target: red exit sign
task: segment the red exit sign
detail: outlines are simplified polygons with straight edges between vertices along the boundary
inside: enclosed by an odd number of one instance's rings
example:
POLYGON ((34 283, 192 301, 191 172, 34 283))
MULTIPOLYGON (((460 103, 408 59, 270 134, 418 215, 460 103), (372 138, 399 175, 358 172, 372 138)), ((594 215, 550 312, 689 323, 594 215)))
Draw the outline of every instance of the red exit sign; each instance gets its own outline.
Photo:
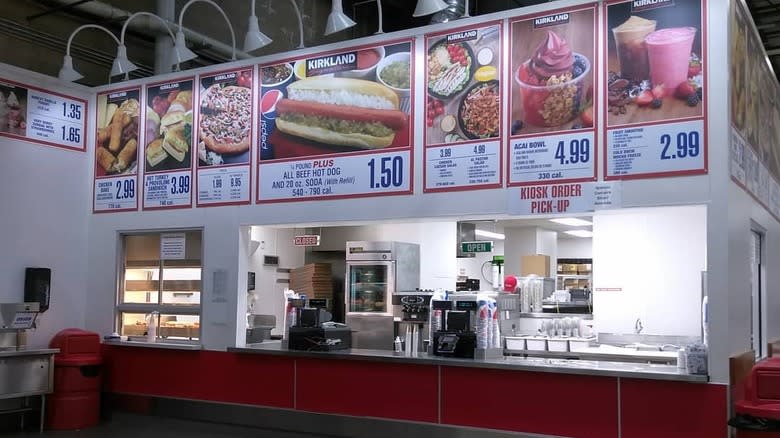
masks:
POLYGON ((320 235, 301 235, 294 237, 294 246, 320 246, 320 235))

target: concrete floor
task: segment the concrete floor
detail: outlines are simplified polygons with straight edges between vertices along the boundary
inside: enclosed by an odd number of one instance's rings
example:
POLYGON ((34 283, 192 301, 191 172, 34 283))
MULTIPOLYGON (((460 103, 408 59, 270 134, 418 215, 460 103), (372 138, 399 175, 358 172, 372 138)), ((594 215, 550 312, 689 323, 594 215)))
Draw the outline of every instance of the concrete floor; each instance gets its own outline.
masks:
POLYGON ((81 431, 63 432, 47 431, 42 434, 31 432, 8 434, 0 433, 5 438, 31 438, 36 437, 69 438, 154 438, 158 437, 175 438, 272 438, 329 438, 324 436, 308 435, 278 431, 181 420, 121 413, 115 413, 110 421, 106 421, 96 427, 81 431))

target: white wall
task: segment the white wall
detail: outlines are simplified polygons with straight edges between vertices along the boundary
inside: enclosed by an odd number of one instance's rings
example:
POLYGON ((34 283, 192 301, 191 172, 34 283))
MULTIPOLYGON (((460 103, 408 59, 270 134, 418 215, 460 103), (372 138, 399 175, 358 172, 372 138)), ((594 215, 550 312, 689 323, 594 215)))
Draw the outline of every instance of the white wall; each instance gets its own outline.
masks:
MULTIPOLYGON (((37 347, 46 345, 56 332, 69 327, 84 328, 86 280, 88 270, 87 249, 87 230, 89 213, 91 206, 87 194, 90 188, 89 169, 90 157, 88 153, 69 150, 0 137, 0 148, 2 155, 0 162, 0 200, 3 206, 0 215, 0 302, 23 302, 25 267, 47 267, 52 269, 50 309, 38 318, 38 329, 29 333, 28 345, 37 347)), ((22 80, 29 84, 52 89, 89 100, 89 93, 81 86, 66 87, 50 78, 0 64, 0 76, 22 80)))
POLYGON ((250 256, 248 270, 256 273, 255 292, 256 302, 252 313, 276 315, 276 328, 273 334, 282 334, 283 326, 285 305, 283 293, 285 289, 289 287, 289 283, 278 283, 277 279, 289 279, 289 273, 277 273, 277 268, 293 269, 304 265, 305 248, 293 246, 293 238, 297 230, 293 228, 284 229, 253 226, 251 230, 251 239, 261 243, 255 253, 250 256), (263 266, 263 259, 264 255, 279 256, 279 266, 263 266))
POLYGON ((455 285, 457 278, 456 257, 457 233, 457 223, 453 221, 441 222, 390 223, 379 226, 379 240, 397 241, 415 243, 420 244, 420 287, 426 289, 434 289, 441 288, 447 290, 455 290, 455 285))
POLYGON ((644 327, 643 334, 699 336, 701 332, 701 272, 706 270, 706 209, 703 205, 631 210, 610 214, 595 214, 593 220, 593 246, 594 328, 600 332, 624 334, 633 332, 636 319, 641 319, 644 327), (617 291, 603 291, 612 288, 622 289, 617 291))
POLYGON ((593 242, 592 238, 560 238, 560 235, 557 242, 557 258, 592 258, 593 254, 593 242))
POLYGON ((557 254, 557 232, 544 229, 537 227, 509 227, 505 229, 506 242, 505 240, 505 273, 508 275, 520 275, 522 271, 522 256, 538 254, 546 255, 550 257, 550 270, 548 275, 555 277, 555 266, 557 254))
MULTIPOLYGON (((491 290, 492 286, 490 282, 492 281, 491 268, 489 264, 492 260, 493 256, 504 255, 505 240, 493 240, 493 252, 489 253, 476 253, 474 257, 456 259, 457 274, 460 276, 466 276, 471 279, 480 279, 480 289, 484 291, 491 290)), ((497 232, 503 232, 503 230, 497 230, 497 232)))

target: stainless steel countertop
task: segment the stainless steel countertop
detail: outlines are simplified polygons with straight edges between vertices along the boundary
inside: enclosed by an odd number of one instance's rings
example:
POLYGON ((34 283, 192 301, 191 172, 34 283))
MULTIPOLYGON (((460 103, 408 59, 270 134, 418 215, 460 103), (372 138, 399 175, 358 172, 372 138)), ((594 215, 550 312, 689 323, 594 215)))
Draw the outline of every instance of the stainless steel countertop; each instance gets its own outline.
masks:
POLYGON ((15 357, 27 356, 48 355, 52 355, 60 352, 60 350, 56 348, 31 348, 29 349, 25 349, 15 350, 17 349, 0 350, 0 358, 15 357))
POLYGON ((601 361, 531 358, 512 357, 508 356, 496 359, 469 359, 445 358, 422 353, 417 357, 409 357, 387 350, 377 350, 357 349, 323 352, 287 350, 280 342, 266 342, 245 347, 229 347, 227 351, 237 353, 262 354, 284 356, 390 362, 397 363, 434 365, 542 372, 659 380, 694 382, 708 382, 708 376, 692 375, 680 370, 676 366, 651 364, 601 361))
POLYGON ((198 344, 175 343, 171 342, 157 342, 153 343, 137 341, 108 341, 104 340, 103 343, 107 345, 129 347, 151 348, 164 349, 197 351, 202 349, 202 345, 198 344))

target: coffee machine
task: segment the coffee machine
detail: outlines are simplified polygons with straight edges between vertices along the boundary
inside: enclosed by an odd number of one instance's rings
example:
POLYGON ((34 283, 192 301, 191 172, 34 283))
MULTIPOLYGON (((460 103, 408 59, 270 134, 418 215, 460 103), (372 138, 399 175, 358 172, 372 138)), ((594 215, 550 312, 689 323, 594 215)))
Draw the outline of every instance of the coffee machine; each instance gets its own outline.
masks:
POLYGON ((434 311, 440 310, 441 320, 439 325, 443 329, 433 332, 433 355, 462 358, 474 358, 477 345, 477 336, 474 330, 474 316, 477 310, 477 301, 467 300, 459 300, 454 303, 450 301, 434 301, 433 306, 434 311))
POLYGON ((327 310, 327 299, 295 299, 290 301, 296 312, 295 324, 289 330, 288 348, 292 350, 319 351, 325 351, 342 350, 351 348, 351 340, 352 336, 350 328, 343 324, 331 322, 332 315, 327 310))

